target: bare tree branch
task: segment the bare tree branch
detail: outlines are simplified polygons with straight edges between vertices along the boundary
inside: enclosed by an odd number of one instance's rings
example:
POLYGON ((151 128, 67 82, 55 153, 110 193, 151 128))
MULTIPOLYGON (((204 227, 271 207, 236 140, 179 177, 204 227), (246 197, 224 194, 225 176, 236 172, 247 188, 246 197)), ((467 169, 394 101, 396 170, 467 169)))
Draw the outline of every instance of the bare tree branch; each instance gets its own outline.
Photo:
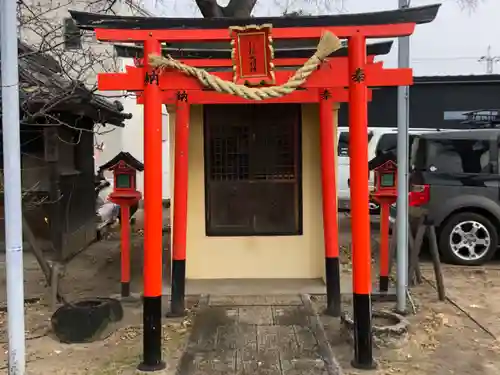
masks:
MULTIPOLYGON (((48 0, 41 2, 34 0, 19 0, 18 7, 19 32, 21 41, 29 47, 28 52, 19 54, 20 66, 27 66, 31 68, 22 70, 20 80, 23 99, 23 122, 31 119, 45 117, 55 108, 66 100, 75 95, 75 91, 84 86, 91 90, 96 89, 96 76, 98 72, 118 69, 117 62, 113 55, 112 48, 102 45, 98 45, 93 35, 89 33, 79 33, 71 37, 78 47, 68 49, 68 35, 65 35, 64 20, 69 17, 67 10, 75 5, 73 0, 48 0), (46 80, 53 73, 55 80, 46 80)), ((102 12, 110 12, 117 0, 95 0, 87 3, 84 10, 102 12)), ((62 122, 60 125, 69 125, 62 122)))
POLYGON ((201 12, 204 18, 209 18, 224 17, 223 11, 222 10, 223 8, 219 5, 218 4, 216 0, 195 0, 197 5, 201 12))
MULTIPOLYGON (((32 123, 51 125, 59 125, 81 131, 58 115, 62 106, 74 99, 82 99, 82 93, 103 97, 109 96, 97 93, 96 77, 99 72, 116 71, 120 69, 112 46, 98 43, 92 32, 81 32, 77 29, 69 35, 64 24, 70 16, 67 10, 74 9, 91 12, 115 14, 124 10, 131 15, 142 10, 134 4, 123 0, 92 0, 75 2, 74 0, 18 0, 17 11, 20 45, 19 61, 20 67, 21 125, 32 123)), ((95 128, 83 131, 96 132, 95 128)))
MULTIPOLYGON (((342 13, 346 11, 346 5, 357 0, 274 0, 273 3, 281 10, 279 14, 295 14, 299 15, 312 14, 325 14, 342 13)), ((231 0, 228 5, 224 7, 218 4, 217 0, 193 0, 205 18, 216 17, 249 17, 256 4, 262 6, 269 3, 269 0, 231 0)), ((485 0, 449 0, 456 2, 463 10, 474 11, 485 0)))
POLYGON ((236 17, 241 18, 246 17, 250 17, 253 10, 256 4, 257 0, 231 0, 228 5, 224 9, 224 15, 227 17, 236 17))
POLYGON ((464 10, 473 11, 475 11, 480 4, 481 3, 486 1, 484 0, 455 0, 460 7, 464 10))
MULTIPOLYGON (((101 72, 119 70, 119 66, 112 46, 98 43, 92 32, 77 32, 68 36, 64 21, 70 16, 67 10, 77 8, 84 11, 103 13, 115 13, 123 9, 127 1, 109 0, 93 0, 82 2, 71 0, 17 0, 17 10, 19 41, 19 73, 21 108, 21 130, 22 138, 30 139, 22 144, 23 150, 27 143, 43 138, 43 127, 56 125, 72 129, 72 138, 65 139, 59 138, 61 142, 75 145, 79 143, 83 132, 94 133, 95 146, 103 147, 103 142, 96 137, 111 131, 107 127, 104 132, 101 124, 96 124, 93 129, 80 128, 77 123, 82 119, 74 116, 71 121, 60 112, 69 111, 69 104, 76 101, 85 102, 87 96, 97 95, 97 74, 101 72)), ((23 179, 23 207, 31 210, 49 202, 47 197, 43 197, 38 193, 47 189, 41 179, 39 171, 43 161, 43 151, 30 152, 22 151, 23 165, 23 176, 30 175, 34 178, 23 179)), ((0 191, 3 191, 3 170, 0 170, 0 191)), ((134 13, 135 9, 131 8, 129 13, 134 13)))
POLYGON ((237 17, 241 18, 246 17, 250 17, 257 0, 231 0, 227 6, 223 7, 218 4, 216 0, 195 0, 197 5, 201 12, 204 18, 231 17, 237 17))

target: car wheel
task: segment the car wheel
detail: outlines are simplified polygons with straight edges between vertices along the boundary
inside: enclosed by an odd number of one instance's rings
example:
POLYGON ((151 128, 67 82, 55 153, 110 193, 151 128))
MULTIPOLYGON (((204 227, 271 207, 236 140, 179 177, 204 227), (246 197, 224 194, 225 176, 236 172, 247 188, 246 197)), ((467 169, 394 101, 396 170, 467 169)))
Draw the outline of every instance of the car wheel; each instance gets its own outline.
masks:
POLYGON ((441 231, 439 239, 439 248, 445 261, 453 264, 464 265, 480 265, 490 260, 496 251, 498 244, 498 235, 496 229, 488 219, 482 215, 471 212, 463 212, 452 216, 446 223, 441 231))
POLYGON ((375 202, 370 200, 369 203, 369 210, 370 214, 375 215, 380 214, 380 206, 379 204, 375 202))

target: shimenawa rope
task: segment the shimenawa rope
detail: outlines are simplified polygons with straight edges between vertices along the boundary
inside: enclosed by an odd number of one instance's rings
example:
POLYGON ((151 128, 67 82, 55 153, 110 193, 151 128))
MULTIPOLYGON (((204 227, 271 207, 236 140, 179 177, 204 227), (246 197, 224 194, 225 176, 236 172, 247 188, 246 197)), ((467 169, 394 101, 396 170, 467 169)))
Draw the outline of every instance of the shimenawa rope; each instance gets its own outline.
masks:
POLYGON ((150 65, 161 70, 170 69, 176 69, 187 75, 195 77, 205 86, 213 89, 218 92, 232 94, 243 98, 257 101, 262 100, 281 97, 291 93, 303 84, 307 79, 317 68, 325 58, 337 50, 341 47, 341 42, 337 36, 327 30, 323 34, 318 44, 317 49, 313 56, 300 68, 295 73, 285 84, 279 86, 261 87, 249 87, 224 80, 200 68, 193 67, 176 60, 169 56, 165 57, 156 55, 149 55, 149 61, 150 65))

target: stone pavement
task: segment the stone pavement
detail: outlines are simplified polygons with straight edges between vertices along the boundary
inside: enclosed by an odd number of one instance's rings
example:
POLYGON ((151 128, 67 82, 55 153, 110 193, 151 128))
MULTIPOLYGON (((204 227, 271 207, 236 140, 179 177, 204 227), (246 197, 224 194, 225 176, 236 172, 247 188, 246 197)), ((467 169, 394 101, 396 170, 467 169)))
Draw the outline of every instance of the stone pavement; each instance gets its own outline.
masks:
POLYGON ((177 375, 247 375, 306 375, 340 375, 341 371, 333 356, 321 324, 307 295, 296 296, 246 296, 232 297, 202 296, 194 322, 191 337, 177 369, 177 375))

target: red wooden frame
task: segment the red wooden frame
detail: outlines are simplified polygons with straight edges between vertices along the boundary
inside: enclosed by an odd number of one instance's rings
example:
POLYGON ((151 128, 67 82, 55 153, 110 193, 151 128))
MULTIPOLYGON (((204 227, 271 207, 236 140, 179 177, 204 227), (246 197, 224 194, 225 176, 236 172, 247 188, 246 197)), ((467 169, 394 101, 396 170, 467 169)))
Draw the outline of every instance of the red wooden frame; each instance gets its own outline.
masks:
MULTIPOLYGON (((350 26, 312 27, 274 28, 272 34, 273 39, 319 39, 326 30, 330 31, 340 38, 348 38, 356 34, 361 34, 368 38, 387 38, 401 36, 410 36, 414 31, 415 27, 415 23, 401 23, 403 24, 381 25, 350 26)), ((112 29, 96 29, 96 39, 103 41, 126 42, 142 42, 151 38, 156 40, 174 42, 202 41, 206 42, 213 41, 228 41, 231 39, 227 29, 214 29, 206 30, 202 29, 158 30, 134 30, 112 29)))
MULTIPOLYGON (((226 67, 233 67, 233 61, 230 59, 179 59, 180 62, 196 67, 206 67, 204 68, 213 67, 221 68, 226 67)), ((308 59, 306 58, 278 58, 273 61, 274 67, 299 67, 305 64, 308 59)), ((331 58, 327 58, 323 64, 329 65, 328 69, 332 69, 336 67, 337 61, 344 59, 345 61, 348 57, 333 57, 331 58), (335 65, 331 65, 330 62, 333 64, 335 65)), ((367 57, 367 63, 374 63, 375 56, 371 55, 367 57)), ((142 58, 137 60, 142 61, 142 58)), ((133 65, 137 67, 139 65, 133 65)))
MULTIPOLYGON (((301 87, 306 88, 347 87, 351 78, 348 72, 346 61, 345 59, 339 59, 337 64, 333 64, 332 59, 324 64, 321 68, 311 74, 308 79, 301 87)), ((113 91, 121 90, 132 91, 139 91, 143 89, 144 85, 144 68, 140 68, 127 66, 125 73, 103 73, 98 76, 98 89, 102 91, 112 90, 113 91)), ((393 86, 408 85, 413 83, 413 74, 411 69, 383 69, 382 61, 371 64, 367 64, 364 69, 367 86, 393 86)), ((200 82, 190 77, 176 71, 170 70, 166 70, 159 73, 159 86, 160 90, 201 90, 205 88, 200 82)), ((288 71, 276 71, 276 85, 284 84, 295 73, 288 71)), ((233 72, 214 72, 212 74, 224 80, 231 81, 233 77, 233 72)))
POLYGON ((374 201, 380 204, 380 232, 379 255, 379 288, 380 292, 384 293, 388 291, 389 266, 390 262, 389 249, 389 224, 390 206, 397 201, 397 166, 391 159, 383 164, 374 169, 375 181, 375 188, 371 195, 374 201), (392 174, 394 183, 391 187, 387 187, 382 186, 380 176, 387 173, 392 174))
MULTIPOLYGON (((181 87, 175 89, 162 89, 163 104, 176 104, 178 92, 185 93, 188 99, 190 104, 245 104, 252 103, 253 101, 227 94, 204 90, 196 89, 185 89, 181 87)), ((321 97, 322 93, 327 90, 329 95, 333 102, 348 102, 349 98, 347 89, 340 87, 325 88, 325 84, 320 88, 308 88, 304 90, 297 90, 291 94, 280 98, 274 98, 259 102, 263 104, 288 103, 317 103, 321 97)), ((232 66, 233 62, 229 59, 185 59, 180 61, 192 66, 203 67, 227 67, 232 66)), ((113 73, 113 77, 106 73, 106 78, 98 78, 99 85, 103 85, 103 91, 108 87, 113 87, 117 84, 123 85, 123 78, 130 70, 137 74, 134 68, 141 69, 143 68, 136 66, 127 66, 125 73, 113 73), (111 80, 115 83, 107 83, 111 80)), ((328 72, 337 71, 341 69, 347 69, 347 57, 336 57, 327 59, 321 66, 320 69, 328 72)), ((304 58, 283 58, 274 60, 275 66, 301 66, 308 60, 304 58)), ((128 88, 127 91, 135 91, 137 94, 137 104, 143 104, 144 102, 141 91, 128 88)), ((367 64, 373 64, 376 56, 367 56, 367 64)), ((371 101, 372 97, 372 91, 368 90, 368 100, 371 101)))
POLYGON ((114 180, 113 178, 114 184, 114 188, 115 192, 126 191, 136 191, 136 175, 137 171, 133 168, 128 165, 123 161, 120 162, 111 168, 110 168, 113 172, 114 180), (130 176, 130 187, 124 188, 117 187, 118 179, 118 175, 126 175, 130 176))
MULTIPOLYGON (((334 305, 340 305, 340 291, 333 291, 332 286, 340 282, 336 229, 335 184, 335 145, 332 141, 334 132, 333 102, 349 101, 351 202, 353 258, 353 298, 355 302, 355 317, 366 328, 355 334, 356 349, 354 363, 372 365, 371 330, 371 264, 368 173, 367 103, 370 97, 369 87, 409 85, 413 83, 412 69, 384 69, 383 64, 366 55, 366 39, 412 35, 416 23, 382 25, 279 28, 272 29, 272 39, 319 39, 326 29, 341 38, 348 38, 348 58, 332 57, 321 64, 320 68, 311 74, 301 88, 282 98, 257 102, 264 103, 319 102, 321 144, 321 162, 327 296, 327 311, 334 305), (332 293, 338 294, 336 302, 332 302, 332 293), (325 89, 329 90, 330 96, 322 95, 325 89)), ((208 91, 197 79, 170 68, 158 73, 145 58, 144 67, 126 67, 125 73, 104 73, 98 75, 98 89, 102 90, 143 92, 137 100, 144 103, 145 197, 145 230, 144 291, 145 301, 161 301, 162 283, 162 230, 162 179, 160 169, 162 157, 162 103, 176 104, 173 228, 171 314, 184 314, 187 230, 189 125, 190 105, 214 103, 248 103, 243 99, 208 91)), ((120 29, 95 29, 97 39, 102 41, 144 42, 144 56, 161 53, 161 42, 230 41, 231 36, 227 29, 126 30, 120 29)), ((233 67, 230 59, 206 60, 186 60, 182 61, 198 67, 233 67)), ((150 347, 153 352, 144 363, 156 365, 161 359, 161 333, 150 347)), ((275 85, 283 85, 294 73, 282 70, 275 72, 275 85)), ((275 66, 300 66, 306 59, 278 59, 275 66)), ((153 311, 147 312, 148 318, 160 322, 161 306, 159 302, 153 311)), ((224 80, 233 81, 233 71, 211 73, 224 80)), ((153 337, 152 331, 162 330, 158 327, 146 327, 144 336, 153 337)))
POLYGON ((375 196, 383 195, 384 196, 390 196, 394 197, 394 202, 397 196, 397 166, 392 160, 388 160, 388 161, 374 169, 375 185, 372 195, 375 196), (394 185, 389 187, 385 186, 382 186, 381 181, 381 174, 394 174, 394 185))
POLYGON ((274 67, 273 62, 274 53, 271 34, 272 25, 267 24, 265 25, 253 25, 245 27, 234 27, 230 28, 232 50, 233 74, 233 79, 234 83, 252 86, 265 85, 271 85, 275 83, 274 67))
MULTIPOLYGON (((368 220, 364 220, 368 196, 366 181, 367 170, 366 139, 367 129, 366 106, 371 93, 368 87, 410 85, 413 81, 412 69, 383 69, 383 62, 374 62, 374 56, 366 56, 366 39, 370 37, 382 37, 403 36, 412 34, 416 24, 407 24, 354 27, 333 27, 279 28, 273 29, 272 39, 295 39, 318 38, 328 29, 339 37, 349 37, 349 57, 332 57, 323 62, 319 68, 309 76, 302 89, 281 98, 266 100, 259 103, 312 103, 325 101, 349 102, 352 131, 352 148, 359 150, 351 154, 351 168, 352 194, 356 201, 353 205, 353 241, 358 243, 357 248, 368 250, 357 254, 355 263, 361 268, 363 276, 355 280, 354 289, 356 293, 369 294, 371 289, 369 265, 370 250, 368 220), (321 95, 328 89, 328 96, 321 95)), ((98 89, 103 90, 126 90, 140 93, 145 87, 152 87, 151 75, 155 75, 155 103, 177 104, 177 125, 186 129, 184 122, 188 120, 189 104, 233 103, 238 104, 251 101, 207 90, 199 81, 169 68, 159 72, 146 64, 145 68, 127 66, 125 73, 108 73, 98 75, 98 89), (145 84, 145 73, 149 78, 145 84)), ((207 30, 121 30, 96 29, 96 37, 101 40, 145 42, 145 46, 152 43, 159 46, 161 40, 176 41, 230 41, 232 36, 225 29, 207 30)), ((173 256, 177 260, 185 260, 186 214, 184 208, 179 208, 174 215, 175 226, 173 256)), ((234 62, 229 59, 207 60, 196 60, 182 59, 185 63, 201 67, 234 67, 234 62)), ((179 171, 179 177, 175 179, 175 197, 179 196, 182 200, 180 207, 184 207, 188 185, 185 172, 179 171)), ((281 70, 274 72, 274 85, 282 85, 293 75, 293 71, 281 70)), ((277 59, 276 66, 291 66, 302 65, 306 59, 277 59)), ((151 116, 152 97, 147 102, 146 92, 138 97, 138 103, 145 103, 145 116, 151 116)), ((234 80, 233 71, 211 73, 225 81, 234 80)), ((176 169, 186 169, 184 150, 182 154, 176 155, 176 169)), ((186 144, 188 135, 184 132, 176 142, 186 144)), ((327 166, 334 166, 334 161, 324 164, 327 175, 332 175, 327 166)), ((323 189, 335 182, 325 177, 323 189)), ((150 53, 151 48, 145 48, 145 57, 150 53)), ((327 119, 324 102, 322 107, 325 114, 322 118, 327 119)), ((330 155, 333 151, 326 150, 323 155, 330 155)), ((335 214, 329 211, 326 216, 330 217, 335 214)), ((237 54, 239 47, 235 41, 236 50, 237 54)), ((332 205, 325 205, 328 211, 332 205)))
MULTIPOLYGON (((349 94, 347 89, 339 88, 333 88, 329 89, 319 89, 297 90, 283 98, 274 98, 258 102, 264 104, 293 103, 317 103, 323 97, 327 95, 332 102, 344 103, 349 101, 349 94)), ((228 94, 220 93, 213 91, 189 90, 182 90, 180 92, 186 95, 190 104, 196 104, 200 105, 209 104, 251 104, 256 102, 250 100, 228 94)), ((162 91, 163 104, 173 104, 177 103, 179 91, 170 90, 162 91)), ((144 98, 142 93, 138 93, 137 100, 137 104, 144 104, 144 98)), ((372 90, 368 91, 368 101, 372 101, 372 90)))
POLYGON ((120 236, 121 248, 121 296, 126 298, 130 296, 130 251, 131 247, 130 240, 130 206, 135 204, 141 199, 142 195, 136 188, 136 178, 137 170, 129 165, 125 161, 121 160, 107 170, 113 171, 114 180, 113 191, 109 196, 109 199, 120 206, 121 221, 120 222, 121 232, 120 236), (118 187, 119 176, 125 175, 129 177, 130 187, 118 187))

